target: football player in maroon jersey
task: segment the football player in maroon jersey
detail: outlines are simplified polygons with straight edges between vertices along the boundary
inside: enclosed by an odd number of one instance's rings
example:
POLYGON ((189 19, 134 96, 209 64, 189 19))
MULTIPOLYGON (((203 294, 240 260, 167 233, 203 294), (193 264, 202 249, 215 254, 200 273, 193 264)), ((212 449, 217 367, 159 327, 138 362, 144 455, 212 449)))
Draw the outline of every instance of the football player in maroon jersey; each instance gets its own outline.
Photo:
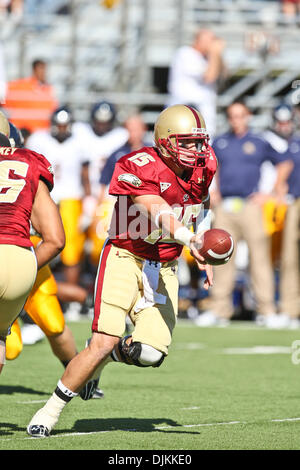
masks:
POLYGON ((123 157, 117 162, 110 186, 110 194, 117 197, 107 241, 102 251, 95 286, 95 308, 91 339, 86 348, 73 358, 67 367, 53 394, 44 407, 38 410, 27 427, 27 431, 31 436, 44 437, 49 435, 66 403, 79 394, 84 399, 91 398, 103 367, 110 361, 122 362, 141 367, 159 367, 167 355, 176 320, 178 296, 177 261, 184 245, 188 246, 200 269, 206 271, 205 288, 212 285, 212 267, 206 264, 198 251, 202 233, 210 228, 209 187, 217 167, 216 157, 208 143, 209 139, 203 118, 194 108, 183 105, 176 105, 165 109, 159 116, 155 124, 155 147, 145 147, 123 157), (134 330, 130 336, 124 337, 126 315, 129 315, 134 325, 134 330), (194 233, 188 228, 194 224, 194 233))
POLYGON ((1 258, 0 283, 0 373, 5 362, 5 343, 10 327, 21 311, 35 281, 37 270, 46 264, 63 249, 65 240, 63 225, 57 208, 50 195, 53 185, 53 175, 50 163, 41 155, 27 149, 12 147, 9 140, 10 130, 9 124, 4 114, 0 113, 0 254, 1 258), (42 242, 34 249, 30 237, 30 220, 34 227, 42 236, 42 242))

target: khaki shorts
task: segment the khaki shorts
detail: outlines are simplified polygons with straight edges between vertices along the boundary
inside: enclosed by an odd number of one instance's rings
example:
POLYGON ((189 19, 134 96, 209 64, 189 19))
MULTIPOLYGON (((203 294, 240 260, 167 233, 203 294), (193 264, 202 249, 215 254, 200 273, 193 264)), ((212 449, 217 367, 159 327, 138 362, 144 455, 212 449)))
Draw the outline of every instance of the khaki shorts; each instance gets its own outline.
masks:
POLYGON ((165 298, 165 304, 156 303, 139 311, 135 311, 136 304, 141 300, 144 290, 142 276, 143 264, 144 260, 123 249, 118 248, 111 244, 106 244, 101 255, 95 287, 95 310, 92 328, 94 332, 101 332, 115 336, 122 337, 124 333, 126 324, 126 315, 129 315, 135 327, 132 336, 133 340, 150 345, 167 355, 169 346, 171 342, 172 332, 176 324, 178 301, 177 261, 163 263, 159 272, 158 287, 156 292, 165 298))
POLYGON ((0 276, 0 336, 6 337, 9 328, 20 313, 31 290, 34 284, 37 272, 37 264, 35 255, 32 250, 12 245, 8 245, 0 244, 0 257, 1 261, 0 276))

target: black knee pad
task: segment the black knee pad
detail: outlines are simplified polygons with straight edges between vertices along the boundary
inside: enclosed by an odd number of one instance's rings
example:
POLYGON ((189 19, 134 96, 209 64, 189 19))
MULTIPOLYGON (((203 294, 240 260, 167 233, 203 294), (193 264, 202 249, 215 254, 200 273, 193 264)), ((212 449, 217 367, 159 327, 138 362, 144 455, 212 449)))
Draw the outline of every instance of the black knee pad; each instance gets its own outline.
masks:
MULTIPOLYGON (((162 357, 152 364, 144 364, 140 362, 142 351, 142 347, 143 347, 142 343, 138 342, 132 342, 128 345, 127 342, 128 338, 131 338, 131 335, 127 335, 129 336, 124 337, 119 341, 118 346, 119 353, 123 360, 126 364, 135 365, 139 367, 159 367, 162 363, 165 357, 166 356, 162 353, 162 357)), ((152 349, 155 350, 155 348, 152 349)))

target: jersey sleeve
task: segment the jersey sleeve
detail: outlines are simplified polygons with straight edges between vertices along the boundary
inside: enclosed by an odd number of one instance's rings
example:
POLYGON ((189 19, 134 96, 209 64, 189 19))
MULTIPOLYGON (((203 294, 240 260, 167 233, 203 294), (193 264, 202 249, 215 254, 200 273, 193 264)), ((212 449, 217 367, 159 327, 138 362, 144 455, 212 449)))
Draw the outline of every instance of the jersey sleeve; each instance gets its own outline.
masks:
POLYGON ((130 154, 121 158, 116 164, 110 184, 109 193, 114 196, 121 195, 130 195, 134 196, 151 194, 152 195, 160 195, 159 185, 156 168, 157 168, 154 156, 146 152, 138 152, 140 153, 130 154))
POLYGON ((47 186, 50 192, 52 191, 54 184, 54 176, 52 167, 50 162, 42 155, 38 153, 31 151, 32 156, 35 158, 38 174, 39 172, 39 179, 43 181, 47 186))
POLYGON ((283 161, 288 159, 287 154, 288 156, 288 151, 282 153, 277 151, 269 142, 265 141, 265 160, 269 161, 275 166, 283 161))

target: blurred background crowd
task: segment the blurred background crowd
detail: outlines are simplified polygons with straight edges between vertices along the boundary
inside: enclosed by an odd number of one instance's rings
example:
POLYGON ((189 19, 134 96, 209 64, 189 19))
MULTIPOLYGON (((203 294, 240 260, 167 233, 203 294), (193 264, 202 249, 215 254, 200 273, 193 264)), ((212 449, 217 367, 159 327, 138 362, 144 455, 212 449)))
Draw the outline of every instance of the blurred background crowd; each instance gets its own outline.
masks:
MULTIPOLYGON (((58 294, 66 319, 75 321, 92 314, 94 284, 100 252, 106 237, 114 199, 107 194, 115 162, 123 155, 146 145, 153 145, 152 132, 157 115, 167 105, 181 103, 195 106, 204 116, 219 163, 219 168, 211 188, 211 204, 214 216, 214 226, 228 230, 234 237, 236 249, 231 262, 216 269, 214 286, 208 294, 202 287, 203 280, 188 251, 184 250, 179 262, 180 297, 179 316, 189 319, 199 326, 225 325, 234 320, 249 320, 270 328, 300 328, 300 267, 299 262, 300 176, 300 1, 296 0, 167 0, 163 2, 155 0, 0 0, 1 41, 0 46, 0 89, 1 109, 22 132, 26 146, 45 155, 53 166, 56 184, 52 196, 59 206, 66 233, 66 248, 51 266, 58 288, 58 294), (291 163, 285 174, 279 174, 276 157, 280 153, 291 163), (285 189, 280 196, 273 191, 280 176, 285 189)), ((25 338, 23 343, 35 342, 42 334, 25 338)), ((24 312, 23 319, 26 326, 29 322, 24 312)))

